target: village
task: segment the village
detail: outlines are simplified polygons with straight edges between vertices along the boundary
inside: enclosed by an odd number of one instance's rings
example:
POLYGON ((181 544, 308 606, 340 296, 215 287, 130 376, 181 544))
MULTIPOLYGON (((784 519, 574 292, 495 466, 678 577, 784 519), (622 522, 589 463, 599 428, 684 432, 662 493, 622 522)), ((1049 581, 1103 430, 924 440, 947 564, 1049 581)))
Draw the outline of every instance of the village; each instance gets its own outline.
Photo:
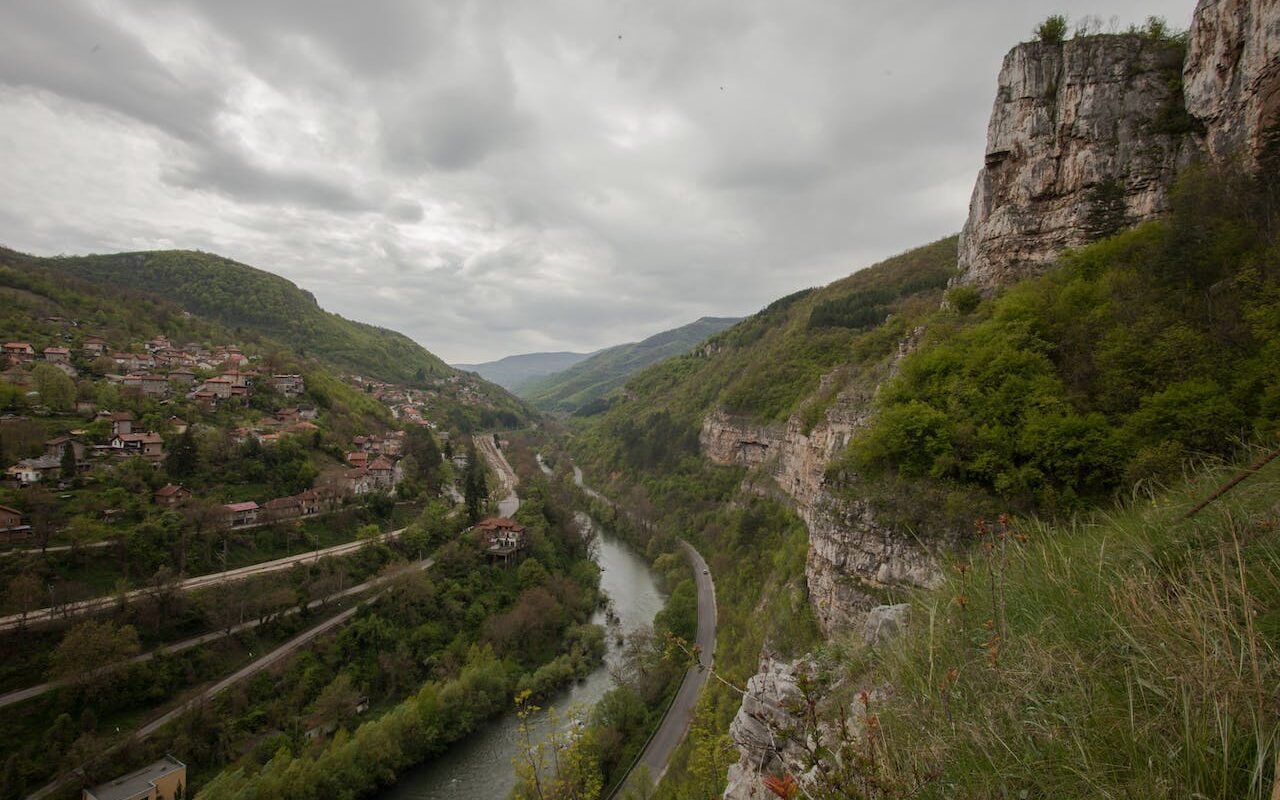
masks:
MULTIPOLYGON (((310 484, 286 495, 245 497, 213 504, 219 526, 240 530, 316 517, 373 494, 393 495, 404 480, 405 431, 382 425, 335 442, 333 430, 322 430, 322 413, 312 399, 302 372, 272 370, 275 359, 246 354, 235 344, 175 343, 159 335, 129 349, 116 349, 103 337, 87 333, 71 346, 14 341, 3 344, 5 366, 0 380, 21 392, 25 413, 6 413, 0 420, 0 437, 27 447, 28 454, 5 465, 3 485, 7 504, 0 504, 0 544, 58 541, 58 531, 40 523, 47 517, 22 507, 25 492, 71 500, 77 488, 109 486, 116 471, 137 471, 132 461, 149 465, 156 476, 170 478, 149 491, 156 509, 179 510, 194 502, 216 500, 215 494, 176 480, 173 447, 191 447, 195 434, 214 432, 232 446, 274 448, 291 439, 313 451, 323 447, 342 458, 320 468, 310 484), (31 433, 52 426, 63 430, 36 443, 31 433)), ((344 374, 349 387, 388 407, 391 419, 403 427, 435 428, 423 411, 434 393, 344 374)), ((119 509, 101 509, 102 520, 110 521, 119 509)))

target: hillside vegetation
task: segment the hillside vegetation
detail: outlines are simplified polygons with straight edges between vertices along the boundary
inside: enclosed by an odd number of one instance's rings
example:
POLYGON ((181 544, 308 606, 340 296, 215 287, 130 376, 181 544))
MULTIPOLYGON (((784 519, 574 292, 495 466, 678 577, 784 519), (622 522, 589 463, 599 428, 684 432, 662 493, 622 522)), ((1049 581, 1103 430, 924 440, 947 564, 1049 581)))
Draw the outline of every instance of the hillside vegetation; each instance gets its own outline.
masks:
POLYGON ((801 291, 770 304, 765 309, 708 339, 702 348, 646 369, 628 381, 625 393, 583 434, 588 456, 603 473, 674 468, 682 457, 697 455, 697 439, 703 416, 716 407, 762 422, 782 421, 798 410, 813 425, 833 399, 842 381, 834 381, 820 391, 821 376, 838 370, 845 379, 896 352, 899 342, 925 319, 936 313, 947 280, 954 274, 957 239, 953 236, 883 261, 822 288, 801 291), (876 323, 866 322, 868 310, 875 309, 876 323))
POLYGON ((1275 687, 1280 683, 1280 514, 1280 464, 1274 464, 1189 521, 1182 515, 1237 470, 1222 465, 1201 468, 1170 492, 1137 493, 1124 504, 1062 525, 1024 520, 978 526, 973 549, 955 555, 941 587, 914 596, 906 635, 870 649, 860 639, 839 639, 823 647, 804 670, 808 697, 826 708, 813 719, 834 723, 843 702, 865 735, 823 739, 822 758, 842 752, 845 769, 824 771, 809 797, 1019 797, 1272 798, 1276 747, 1275 687))
POLYGON ((8 258, 42 266, 98 284, 124 288, 161 297, 193 313, 241 330, 253 330, 282 342, 303 356, 315 355, 340 366, 378 379, 401 382, 422 381, 429 377, 451 374, 452 370, 439 359, 401 333, 347 319, 321 309, 313 296, 282 277, 212 254, 193 251, 159 251, 51 258, 36 258, 7 251, 8 258))
POLYGON ((668 358, 688 352, 714 334, 735 323, 737 319, 704 317, 690 324, 654 335, 640 342, 620 345, 602 350, 561 372, 523 385, 518 390, 519 395, 542 410, 567 412, 589 415, 608 407, 606 397, 639 370, 668 358))
MULTIPOLYGON (((1273 435, 1280 423, 1280 256, 1274 183, 1199 168, 1184 175, 1174 196, 1172 215, 1064 255, 1059 267, 1045 276, 1023 282, 966 315, 936 317, 921 348, 903 362, 899 375, 879 394, 881 413, 871 434, 854 441, 847 463, 856 468, 889 471, 904 477, 938 479, 991 492, 1020 508, 1067 509, 1146 479, 1176 477, 1187 456, 1226 453, 1258 435, 1273 435)), ((965 309, 976 299, 957 293, 955 306, 965 309)))

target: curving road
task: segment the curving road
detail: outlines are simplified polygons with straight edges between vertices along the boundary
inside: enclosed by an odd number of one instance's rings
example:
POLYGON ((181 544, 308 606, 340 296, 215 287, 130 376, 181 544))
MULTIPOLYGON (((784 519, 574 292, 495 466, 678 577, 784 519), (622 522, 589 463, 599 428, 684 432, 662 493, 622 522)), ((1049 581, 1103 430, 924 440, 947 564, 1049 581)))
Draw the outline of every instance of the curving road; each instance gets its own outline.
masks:
POLYGON ((517 475, 493 440, 492 434, 476 434, 472 437, 477 449, 497 475, 500 483, 501 494, 498 501, 499 515, 508 518, 515 514, 521 503, 515 489, 518 482, 517 475))
POLYGON ((638 763, 646 766, 650 780, 656 785, 661 780, 675 751, 683 740, 689 728, 700 693, 710 675, 716 642, 716 628, 717 614, 714 584, 706 564, 700 553, 685 540, 680 541, 694 568, 698 600, 696 643, 700 651, 699 664, 688 669, 673 702, 655 733, 642 753, 638 763))
MULTIPOLYGON (((671 705, 626 778, 621 781, 609 797, 615 797, 632 783, 635 768, 642 764, 646 767, 650 781, 656 786, 666 772, 672 756, 688 732, 699 695, 710 675, 713 664, 716 641, 717 615, 714 582, 704 559, 690 543, 682 539, 680 543, 693 566, 697 597, 697 626, 696 641, 699 651, 699 664, 688 669, 671 705)), ((575 463, 573 467, 574 481, 588 496, 611 505, 615 504, 586 484, 581 470, 575 463)))
MULTIPOLYGON (((325 557, 346 555, 358 551, 367 540, 356 540, 330 547, 235 569, 193 577, 177 583, 174 588, 185 592, 208 586, 237 581, 255 576, 289 569, 296 565, 320 560, 325 557)), ((107 609, 122 601, 118 595, 109 595, 71 603, 64 606, 43 608, 24 614, 14 614, 0 618, 0 631, 15 629, 24 626, 107 609)), ((137 589, 124 594, 123 600, 127 602, 146 595, 150 589, 137 589)), ((402 528, 380 535, 380 540, 384 542, 398 538, 406 529, 402 528)))

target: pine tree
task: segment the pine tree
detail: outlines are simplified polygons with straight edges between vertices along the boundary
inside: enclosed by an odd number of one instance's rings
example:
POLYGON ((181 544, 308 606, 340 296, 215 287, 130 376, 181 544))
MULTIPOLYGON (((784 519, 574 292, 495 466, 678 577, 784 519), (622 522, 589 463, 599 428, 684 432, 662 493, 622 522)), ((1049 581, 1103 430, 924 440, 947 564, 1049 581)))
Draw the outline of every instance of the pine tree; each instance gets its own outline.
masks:
POLYGON ((194 473, 198 467, 199 455, 192 428, 188 427, 172 446, 165 462, 166 471, 173 477, 182 478, 188 477, 194 473))
POLYGON ((70 479, 75 477, 77 466, 77 462, 73 444, 69 441, 64 444, 61 459, 60 470, 62 479, 70 479))

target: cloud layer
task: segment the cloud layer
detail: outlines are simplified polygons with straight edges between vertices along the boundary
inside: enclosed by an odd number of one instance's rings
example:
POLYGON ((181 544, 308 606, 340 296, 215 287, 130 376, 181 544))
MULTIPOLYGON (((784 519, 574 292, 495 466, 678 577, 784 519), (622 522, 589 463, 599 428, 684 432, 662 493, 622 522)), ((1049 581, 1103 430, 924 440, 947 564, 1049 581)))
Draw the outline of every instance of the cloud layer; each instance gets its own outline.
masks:
MULTIPOLYGON (((180 247, 213 251, 282 274, 314 292, 329 310, 405 332, 450 361, 477 361, 534 350, 588 350, 646 336, 704 315, 748 314, 780 295, 837 278, 887 255, 959 230, 977 170, 1000 57, 1060 3, 1002 1, 873 3, 868 0, 521 2, 287 0, 283 2, 103 0, 61 3, 0 1, 0 243, 41 254, 180 247)), ((1120 0, 1106 9, 1125 25, 1154 13, 1181 27, 1191 18, 1191 0, 1120 0)))

